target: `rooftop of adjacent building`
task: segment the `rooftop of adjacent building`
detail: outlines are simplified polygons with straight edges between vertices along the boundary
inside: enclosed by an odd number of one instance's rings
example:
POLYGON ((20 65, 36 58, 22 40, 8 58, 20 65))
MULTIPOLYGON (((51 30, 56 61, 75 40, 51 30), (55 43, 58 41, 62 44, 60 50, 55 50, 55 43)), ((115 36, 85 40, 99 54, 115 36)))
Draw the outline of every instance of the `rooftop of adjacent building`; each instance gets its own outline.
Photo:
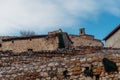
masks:
POLYGON ((116 28, 107 35, 103 40, 107 40, 108 39, 115 33, 120 29, 120 23, 116 28))

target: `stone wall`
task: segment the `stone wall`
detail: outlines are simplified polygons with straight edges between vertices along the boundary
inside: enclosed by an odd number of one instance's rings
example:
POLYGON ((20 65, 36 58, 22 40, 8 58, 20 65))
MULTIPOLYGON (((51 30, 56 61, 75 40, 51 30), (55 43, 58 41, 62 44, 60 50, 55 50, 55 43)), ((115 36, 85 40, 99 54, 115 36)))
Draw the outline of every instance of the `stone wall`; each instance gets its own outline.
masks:
POLYGON ((60 28, 59 30, 51 31, 53 32, 48 32, 48 35, 51 36, 55 35, 62 32, 62 30, 60 28))
POLYGON ((31 52, 21 53, 17 55, 12 52, 7 51, 5 52, 1 51, 0 54, 0 76, 0 80, 95 80, 95 76, 99 74, 100 77, 99 80, 118 80, 119 77, 120 79, 120 49, 113 49, 101 48, 85 47, 87 48, 82 48, 78 50, 65 50, 49 51, 33 52, 29 53, 31 52), (105 72, 104 67, 102 61, 103 58, 107 58, 112 61, 116 62, 116 63, 118 67, 118 72, 112 72, 108 74, 109 73, 105 72), (92 63, 93 67, 93 72, 94 76, 93 78, 89 77, 85 77, 84 73, 85 67, 90 67, 92 63), (67 70, 68 72, 68 76, 65 77, 65 76, 64 72, 67 70))
POLYGON ((68 35, 68 34, 64 32, 63 33, 61 29, 51 32, 49 32, 48 35, 39 35, 29 36, 13 37, 8 37, 7 39, 7 35, 5 39, 4 37, 2 38, 1 36, 0 41, 0 50, 6 51, 7 50, 11 50, 16 53, 23 52, 30 50, 34 51, 47 50, 56 50, 61 47, 59 46, 62 45, 63 47, 61 48, 65 48, 69 49, 74 48, 80 46, 103 46, 103 43, 99 40, 94 39, 94 36, 90 35, 84 33, 84 30, 82 36, 81 34, 79 35, 68 35), (60 34, 62 35, 63 41, 61 41, 62 39, 60 39, 58 35, 60 34), (64 46, 63 45, 62 43, 64 43, 64 46))
POLYGON ((77 36, 71 35, 70 38, 73 42, 73 46, 76 46, 74 47, 79 46, 103 46, 103 43, 99 40, 97 40, 92 37, 88 36, 89 37, 85 36, 77 36))
POLYGON ((65 48, 69 48, 67 49, 71 48, 72 44, 73 43, 69 37, 70 36, 66 33, 63 33, 63 37, 65 48))
POLYGON ((56 31, 52 33, 52 32, 47 35, 43 36, 45 35, 35 36, 31 36, 19 37, 4 39, 3 40, 0 45, 0 50, 6 51, 7 50, 9 51, 10 50, 16 53, 24 52, 30 50, 34 51, 49 50, 57 50, 59 47, 60 43, 61 43, 59 39, 58 32, 62 35, 63 40, 64 44, 65 47, 63 48, 71 48, 72 44, 71 40, 70 39, 68 34, 63 32, 60 32, 59 30, 57 31, 56 31))
POLYGON ((21 52, 27 51, 30 50, 36 51, 45 50, 56 50, 58 47, 58 37, 56 36, 47 38, 49 37, 47 36, 48 37, 33 38, 31 39, 27 38, 29 39, 18 40, 14 40, 2 42, 2 45, 1 50, 6 51, 7 50, 11 50, 16 53, 21 52))

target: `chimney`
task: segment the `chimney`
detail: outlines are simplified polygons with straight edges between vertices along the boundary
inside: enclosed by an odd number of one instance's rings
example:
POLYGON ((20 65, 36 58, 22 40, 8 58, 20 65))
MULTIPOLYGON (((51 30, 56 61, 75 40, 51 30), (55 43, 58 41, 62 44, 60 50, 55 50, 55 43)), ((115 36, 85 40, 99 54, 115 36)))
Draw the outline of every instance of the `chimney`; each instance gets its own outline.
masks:
POLYGON ((79 35, 80 34, 81 35, 85 35, 85 28, 81 28, 80 31, 79 35))

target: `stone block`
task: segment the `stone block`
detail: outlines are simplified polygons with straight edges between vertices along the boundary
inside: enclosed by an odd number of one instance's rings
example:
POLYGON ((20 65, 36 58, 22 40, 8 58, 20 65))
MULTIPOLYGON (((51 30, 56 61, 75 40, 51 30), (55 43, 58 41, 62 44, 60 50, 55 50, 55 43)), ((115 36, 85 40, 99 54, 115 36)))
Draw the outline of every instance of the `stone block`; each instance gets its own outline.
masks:
POLYGON ((81 58, 80 61, 81 63, 85 63, 86 62, 86 58, 81 58))
POLYGON ((80 63, 80 60, 73 60, 75 61, 70 61, 71 66, 72 65, 76 65, 74 64, 80 63))
POLYGON ((82 73, 81 70, 76 70, 78 71, 72 71, 72 75, 80 75, 82 73))
POLYGON ((93 69, 93 73, 96 74, 101 74, 102 72, 102 70, 100 69, 93 69))
POLYGON ((95 57, 92 57, 92 61, 94 62, 99 61, 99 58, 97 56, 93 56, 95 57))

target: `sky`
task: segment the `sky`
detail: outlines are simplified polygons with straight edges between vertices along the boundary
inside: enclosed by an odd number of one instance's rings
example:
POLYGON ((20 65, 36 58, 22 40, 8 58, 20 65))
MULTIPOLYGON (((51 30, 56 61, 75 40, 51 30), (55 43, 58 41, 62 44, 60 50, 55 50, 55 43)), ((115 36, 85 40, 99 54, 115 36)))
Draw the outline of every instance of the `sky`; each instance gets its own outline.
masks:
POLYGON ((52 31, 57 30, 60 28, 65 32, 67 32, 70 34, 79 34, 79 29, 81 28, 85 28, 87 34, 90 34, 95 36, 95 38, 102 40, 103 40, 103 38, 117 26, 120 24, 120 4, 119 6, 120 0, 0 0, 0 36, 17 36, 21 35, 18 33, 21 31, 33 31, 37 34, 47 34, 47 33, 52 31))

